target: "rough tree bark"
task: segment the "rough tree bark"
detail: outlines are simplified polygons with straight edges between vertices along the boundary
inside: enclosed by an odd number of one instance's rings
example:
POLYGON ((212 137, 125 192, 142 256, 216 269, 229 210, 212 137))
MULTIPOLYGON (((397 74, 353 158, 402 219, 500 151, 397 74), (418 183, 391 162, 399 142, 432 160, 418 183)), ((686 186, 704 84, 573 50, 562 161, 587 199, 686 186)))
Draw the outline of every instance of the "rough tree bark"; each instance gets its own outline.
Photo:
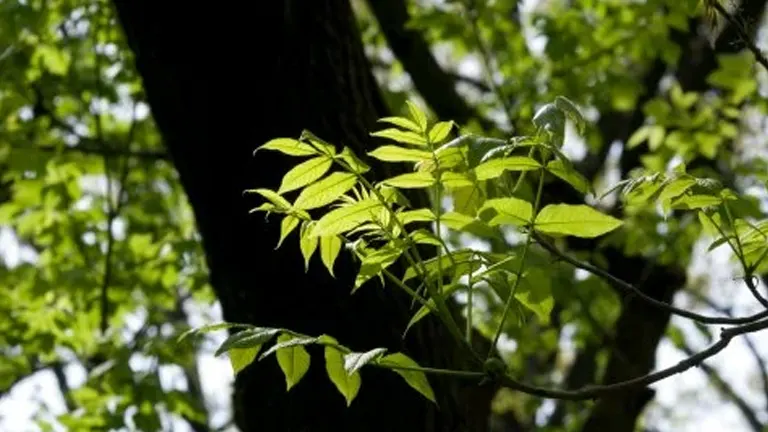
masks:
MULTIPOLYGON (((255 203, 243 197, 242 190, 258 187, 275 188, 293 160, 264 152, 253 158, 253 149, 274 137, 296 137, 306 128, 324 139, 363 151, 376 118, 386 113, 368 66, 348 0, 307 1, 297 0, 262 2, 251 12, 252 5, 235 3, 167 8, 147 0, 114 0, 114 4, 136 60, 153 113, 194 210, 208 260, 212 283, 228 321, 283 327, 313 335, 330 334, 357 351, 384 345, 392 350, 406 350, 425 365, 458 367, 452 343, 428 323, 404 343, 401 337, 410 304, 391 290, 369 286, 350 297, 354 266, 342 253, 333 279, 315 258, 307 274, 293 234, 279 251, 274 249, 279 234, 277 219, 265 221, 263 215, 248 215, 255 203)), ((475 395, 446 382, 432 380, 441 406, 438 410, 391 372, 365 369, 360 393, 349 409, 325 375, 322 351, 311 350, 312 367, 301 383, 289 392, 274 360, 252 365, 236 378, 234 406, 237 425, 244 431, 381 430, 419 431, 482 430, 488 409, 487 390, 481 403, 464 403, 475 395), (468 407, 480 407, 479 412, 467 413, 468 407)))

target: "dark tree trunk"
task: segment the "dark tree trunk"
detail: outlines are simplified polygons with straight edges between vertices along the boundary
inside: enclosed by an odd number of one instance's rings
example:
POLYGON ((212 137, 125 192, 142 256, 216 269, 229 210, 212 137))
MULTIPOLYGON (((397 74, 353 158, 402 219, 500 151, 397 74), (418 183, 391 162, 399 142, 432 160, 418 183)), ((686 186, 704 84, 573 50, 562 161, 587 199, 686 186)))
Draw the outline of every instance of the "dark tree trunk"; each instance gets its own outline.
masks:
MULTIPOLYGON (((391 290, 371 285, 350 296, 355 267, 342 253, 336 269, 336 280, 328 275, 316 256, 306 274, 294 233, 277 251, 279 219, 247 214, 256 203, 243 197, 244 189, 259 187, 276 188, 293 160, 264 152, 253 158, 253 149, 274 137, 297 137, 304 128, 333 143, 347 145, 362 153, 376 118, 386 113, 368 66, 348 0, 205 4, 166 9, 148 0, 115 0, 115 6, 142 75, 149 103, 195 213, 207 255, 213 285, 228 321, 283 327, 314 335, 329 334, 357 351, 384 345, 392 350, 406 350, 422 364, 441 367, 456 365, 455 346, 428 322, 404 344, 401 337, 410 304, 391 290)), ((485 422, 488 407, 487 398, 475 404, 459 403, 470 394, 452 385, 432 379, 440 406, 439 410, 410 388, 396 375, 387 371, 363 370, 361 392, 349 408, 325 375, 322 352, 311 350, 312 366, 300 385, 286 393, 285 382, 273 358, 251 366, 237 377, 234 404, 237 425, 244 431, 384 430, 413 431, 483 430, 478 423, 467 425, 468 418, 485 422), (481 407, 479 413, 467 413, 469 405, 481 407)))

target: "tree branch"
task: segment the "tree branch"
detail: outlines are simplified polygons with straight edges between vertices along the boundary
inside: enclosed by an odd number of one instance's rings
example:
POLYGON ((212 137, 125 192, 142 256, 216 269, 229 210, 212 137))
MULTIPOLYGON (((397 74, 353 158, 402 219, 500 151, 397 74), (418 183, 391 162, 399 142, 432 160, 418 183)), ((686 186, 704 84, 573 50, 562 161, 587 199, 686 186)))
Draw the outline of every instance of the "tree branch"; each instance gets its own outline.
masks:
POLYGON ((620 279, 605 271, 591 264, 576 259, 559 250, 559 249, 547 241, 539 234, 534 232, 534 237, 539 245, 554 255, 577 268, 587 271, 601 278, 613 286, 625 292, 636 296, 648 304, 664 311, 706 324, 741 324, 754 322, 763 318, 768 317, 768 311, 764 311, 747 317, 738 317, 734 318, 709 316, 700 314, 676 307, 670 304, 655 299, 649 296, 633 285, 620 279))
POLYGON ((476 112, 457 92, 454 83, 454 78, 445 73, 432 54, 429 45, 419 33, 406 27, 410 18, 405 0, 367 0, 390 47, 411 77, 415 87, 429 105, 440 118, 451 119, 463 124, 472 119, 478 119, 484 127, 492 127, 491 123, 476 112))
MULTIPOLYGON (((763 426, 757 417, 755 411, 740 395, 736 393, 732 386, 722 378, 716 369, 702 362, 699 366, 709 379, 723 392, 725 396, 735 404, 751 428, 755 432, 763 432, 763 426)), ((695 351, 684 341, 678 348, 689 356, 694 355, 695 351)))

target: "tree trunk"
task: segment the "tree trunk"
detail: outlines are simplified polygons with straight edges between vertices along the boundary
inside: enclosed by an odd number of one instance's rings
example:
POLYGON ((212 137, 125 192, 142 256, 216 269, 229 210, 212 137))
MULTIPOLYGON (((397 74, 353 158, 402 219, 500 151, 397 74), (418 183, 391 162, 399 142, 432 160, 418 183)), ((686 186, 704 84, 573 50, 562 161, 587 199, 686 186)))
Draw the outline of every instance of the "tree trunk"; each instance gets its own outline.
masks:
MULTIPOLYGON (((287 328, 312 335, 328 334, 359 352, 379 346, 406 351, 424 366, 456 367, 455 345, 428 320, 404 343, 401 337, 411 304, 392 290, 370 284, 351 297, 350 292, 356 266, 342 253, 336 266, 336 278, 330 277, 315 255, 306 274, 295 233, 276 251, 280 220, 247 213, 257 203, 243 196, 244 189, 263 187, 276 189, 282 176, 297 159, 261 152, 254 158, 253 149, 274 137, 298 137, 304 128, 333 143, 353 147, 360 156, 367 145, 376 118, 385 114, 385 109, 368 66, 348 0, 260 2, 257 6, 231 2, 219 5, 184 3, 184 7, 166 9, 148 0, 114 0, 116 8, 137 63, 153 113, 194 210, 208 260, 212 283, 228 321, 287 328)), ((472 404, 457 402, 468 396, 457 385, 430 379, 438 396, 439 409, 410 388, 393 372, 363 369, 361 392, 349 408, 326 376, 322 351, 310 349, 312 365, 300 384, 286 393, 284 379, 273 358, 250 366, 236 378, 234 405, 236 421, 242 431, 384 430, 413 431, 483 430, 488 408, 487 391, 482 401, 472 404), (467 405, 480 407, 479 412, 468 413, 467 405)))

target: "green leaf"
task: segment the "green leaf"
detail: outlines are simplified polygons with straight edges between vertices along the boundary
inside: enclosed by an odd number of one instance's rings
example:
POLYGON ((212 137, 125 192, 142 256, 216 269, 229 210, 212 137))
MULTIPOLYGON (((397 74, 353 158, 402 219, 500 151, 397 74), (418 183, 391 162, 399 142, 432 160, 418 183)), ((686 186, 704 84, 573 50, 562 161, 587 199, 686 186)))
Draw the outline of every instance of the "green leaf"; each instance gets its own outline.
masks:
POLYGON ((382 204, 378 201, 374 199, 365 199, 346 206, 335 209, 331 211, 318 220, 313 229, 311 235, 316 236, 330 236, 343 233, 366 221, 370 221, 375 213, 382 208, 382 204))
POLYGON ((505 158, 493 159, 482 163, 473 169, 478 180, 487 180, 501 176, 506 171, 529 171, 541 168, 540 163, 531 158, 522 156, 513 156, 505 158))
POLYGON ((357 372, 357 371, 367 364, 380 358, 387 350, 386 348, 376 348, 362 353, 354 352, 344 355, 344 368, 349 375, 357 372))
POLYGON ((634 148, 638 146, 648 139, 651 128, 651 125, 644 125, 636 130, 630 137, 627 141, 627 148, 630 149, 634 148))
POLYGON ((309 141, 309 145, 317 149, 317 152, 329 156, 334 156, 336 153, 336 149, 334 145, 318 137, 308 130, 303 130, 299 140, 305 141, 309 141))
POLYGON ((283 194, 290 191, 301 188, 321 178, 330 168, 332 164, 332 160, 326 156, 319 156, 300 163, 288 171, 282 179, 281 184, 277 192, 279 194, 283 194))
POLYGON ((426 140, 420 135, 414 132, 398 130, 400 129, 389 128, 377 132, 371 133, 371 136, 390 139, 398 143, 409 144, 426 147, 427 145, 426 140))
POLYGON ((554 103, 555 107, 562 111, 575 125, 579 134, 584 134, 586 123, 580 111, 574 103, 564 96, 556 96, 554 103))
POLYGON ((353 173, 359 174, 363 174, 369 171, 370 167, 357 157, 352 150, 345 146, 341 153, 337 156, 337 160, 341 160, 349 166, 349 170, 353 173))
POLYGON ((281 222, 281 231, 279 240, 276 249, 280 247, 285 238, 299 225, 300 219, 292 215, 286 215, 281 222))
POLYGON ((409 235, 413 241, 418 244, 422 244, 431 245, 438 247, 442 247, 442 244, 438 238, 430 231, 423 229, 419 229, 412 232, 409 235))
POLYGON ((436 216, 434 214, 431 209, 425 208, 420 209, 404 211, 398 214, 398 219, 400 220, 401 224, 406 225, 415 222, 432 222, 436 220, 436 216))
POLYGON ((261 345, 249 348, 233 348, 228 351, 228 356, 234 372, 234 374, 237 374, 254 361, 261 347, 261 345))
POLYGON ((335 201, 348 191, 354 187, 357 182, 357 178, 355 174, 349 173, 334 172, 325 178, 303 189, 294 203, 294 207, 298 209, 307 210, 322 207, 335 201))
POLYGON ((426 151, 415 149, 405 148, 393 145, 384 145, 367 154, 370 156, 382 161, 391 162, 418 162, 432 157, 431 153, 426 151))
POLYGON ((215 331, 223 330, 231 328, 241 329, 252 328, 255 326, 248 324, 231 323, 225 322, 210 324, 195 328, 190 329, 181 334, 177 339, 177 343, 181 343, 186 339, 190 337, 215 331))
POLYGON ((261 345, 267 342, 273 337, 280 332, 281 329, 257 327, 245 329, 228 337, 215 352, 215 356, 218 356, 227 351, 233 348, 253 348, 261 345))
POLYGON ((449 135, 455 123, 451 121, 437 122, 431 129, 429 133, 429 140, 433 145, 442 143, 449 135))
MULTIPOLYGON (((697 216, 700 222, 705 233, 710 236, 716 237, 720 235, 719 231, 717 227, 703 211, 698 211, 697 216)), ((710 251, 714 248, 711 245, 709 249, 710 251)))
POLYGON ((331 275, 335 277, 333 270, 334 264, 338 256, 342 246, 342 241, 340 237, 336 235, 325 235, 320 238, 320 253, 321 259, 331 275))
POLYGON ((392 124, 411 131, 413 132, 420 133, 421 131, 420 127, 410 119, 402 117, 385 117, 378 120, 379 122, 383 122, 392 124))
POLYGON ((474 183, 467 173, 463 173, 449 172, 445 172, 441 174, 440 181, 445 188, 452 189, 466 187, 472 187, 474 183))
POLYGON ((671 201, 684 193, 689 189, 696 184, 695 179, 678 179, 671 182, 664 186, 663 190, 659 193, 658 200, 662 205, 665 212, 669 211, 671 201))
POLYGON ((415 172, 413 173, 402 174, 385 180, 381 183, 391 187, 402 188, 421 188, 433 186, 436 180, 429 172, 415 172))
POLYGON ((546 167, 547 171, 569 184, 581 193, 585 194, 591 191, 591 187, 590 182, 571 166, 565 164, 560 160, 555 160, 548 163, 546 167))
POLYGON ((398 245, 390 243, 381 248, 369 254, 362 259, 360 268, 355 280, 355 282, 352 294, 365 283, 373 277, 380 274, 386 268, 395 263, 405 249, 403 245, 398 245))
POLYGON ((410 101, 406 101, 407 106, 411 117, 414 121, 419 127, 421 132, 427 131, 427 118, 423 111, 414 103, 410 101))
MULTIPOLYGON (((300 345, 289 346, 278 350, 276 354, 278 363, 285 376, 287 388, 288 391, 301 380, 308 370, 310 365, 310 356, 304 347, 300 345)), ((278 337, 278 343, 287 341, 293 339, 291 335, 283 334, 278 337)))
POLYGON ((301 345, 302 346, 315 344, 319 342, 319 338, 311 337, 297 337, 285 334, 282 336, 289 336, 286 338, 278 339, 278 342, 276 343, 266 351, 259 357, 259 360, 262 360, 272 354, 282 349, 301 345))
POLYGON ((429 400, 436 404, 435 395, 424 372, 412 369, 418 369, 421 367, 413 360, 401 352, 383 356, 378 362, 379 364, 386 367, 391 367, 393 371, 402 377, 410 387, 416 390, 429 400))
MULTIPOLYGON (((358 394, 361 384, 361 379, 358 371, 349 375, 344 368, 344 358, 342 353, 334 347, 325 346, 325 357, 326 371, 328 376, 337 389, 344 397, 348 407, 358 394)), ((336 340, 329 336, 324 335, 320 337, 325 342, 336 343, 336 340)))
POLYGON ((535 228, 540 232, 557 235, 570 235, 585 238, 593 238, 607 233, 620 227, 624 222, 611 216, 602 213, 586 205, 551 204, 543 208, 535 218, 535 228))
POLYGON ((310 235, 312 228, 313 223, 307 222, 303 222, 300 231, 300 248, 305 261, 305 271, 308 271, 308 267, 312 256, 317 248, 318 244, 318 237, 312 236, 310 235))
POLYGON ((495 215, 486 223, 491 226, 496 226, 504 224, 509 224, 519 226, 524 226, 530 224, 533 217, 533 206, 528 202, 518 198, 508 197, 510 198, 496 198, 487 200, 479 212, 481 215, 489 210, 495 211, 495 215))
POLYGON ((256 193, 267 199, 279 209, 284 211, 290 209, 291 205, 287 200, 272 190, 266 189, 260 188, 262 189, 251 189, 244 191, 247 193, 256 193))
MULTIPOLYGON (((431 311, 429 307, 422 305, 419 310, 415 313, 407 325, 404 334, 405 336, 411 327, 417 323, 422 319, 428 315, 431 311)), ((442 297, 447 298, 460 289, 466 288, 466 285, 455 283, 443 287, 442 297)), ((436 309, 435 300, 431 298, 426 301, 431 307, 436 309)))
POLYGON ((526 272, 517 289, 514 295, 517 300, 536 315, 541 323, 547 325, 550 321, 550 315, 554 305, 554 300, 552 296, 550 282, 551 275, 539 268, 529 268, 526 272))
POLYGON ((461 213, 453 212, 445 212, 440 219, 442 224, 446 227, 456 231, 469 233, 481 237, 494 237, 496 232, 483 221, 479 219, 461 213))
POLYGON ((311 146, 298 140, 290 138, 277 138, 269 141, 255 150, 254 154, 260 150, 269 150, 278 151, 287 155, 294 156, 309 156, 318 154, 319 152, 311 146))
POLYGON ((722 200, 721 198, 715 196, 705 195, 686 195, 677 199, 672 202, 671 208, 676 209, 699 209, 714 206, 721 204, 722 200))

